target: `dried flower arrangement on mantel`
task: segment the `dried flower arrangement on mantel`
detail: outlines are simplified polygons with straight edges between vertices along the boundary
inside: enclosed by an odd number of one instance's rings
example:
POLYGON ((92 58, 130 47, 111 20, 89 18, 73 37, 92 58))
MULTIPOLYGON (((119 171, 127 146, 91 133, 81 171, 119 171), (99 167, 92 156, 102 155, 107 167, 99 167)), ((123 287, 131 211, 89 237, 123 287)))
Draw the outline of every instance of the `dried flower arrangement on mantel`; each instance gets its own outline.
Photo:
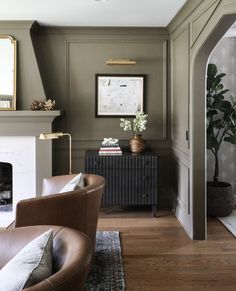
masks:
POLYGON ((53 100, 49 99, 44 101, 40 100, 34 100, 31 105, 31 107, 30 105, 31 110, 36 111, 42 110, 47 111, 53 110, 55 106, 55 100, 53 100))

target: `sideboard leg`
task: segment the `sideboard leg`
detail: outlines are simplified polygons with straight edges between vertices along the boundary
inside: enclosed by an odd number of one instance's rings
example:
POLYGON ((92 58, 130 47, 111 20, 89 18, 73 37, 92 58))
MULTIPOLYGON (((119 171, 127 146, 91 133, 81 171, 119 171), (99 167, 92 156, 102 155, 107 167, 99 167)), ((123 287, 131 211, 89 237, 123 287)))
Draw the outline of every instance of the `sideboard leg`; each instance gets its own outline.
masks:
POLYGON ((157 217, 157 206, 156 205, 152 205, 152 213, 153 217, 157 217))

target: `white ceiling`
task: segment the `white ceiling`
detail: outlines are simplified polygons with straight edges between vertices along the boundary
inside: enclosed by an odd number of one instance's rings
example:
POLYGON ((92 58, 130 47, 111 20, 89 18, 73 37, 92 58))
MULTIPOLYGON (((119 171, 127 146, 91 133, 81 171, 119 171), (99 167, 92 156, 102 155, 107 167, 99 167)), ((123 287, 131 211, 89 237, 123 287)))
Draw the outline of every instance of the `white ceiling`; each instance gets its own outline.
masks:
POLYGON ((187 0, 109 0, 105 1, 87 0, 0 0, 0 20, 37 20, 41 25, 60 26, 128 26, 151 27, 156 27, 167 26, 172 19, 187 0))

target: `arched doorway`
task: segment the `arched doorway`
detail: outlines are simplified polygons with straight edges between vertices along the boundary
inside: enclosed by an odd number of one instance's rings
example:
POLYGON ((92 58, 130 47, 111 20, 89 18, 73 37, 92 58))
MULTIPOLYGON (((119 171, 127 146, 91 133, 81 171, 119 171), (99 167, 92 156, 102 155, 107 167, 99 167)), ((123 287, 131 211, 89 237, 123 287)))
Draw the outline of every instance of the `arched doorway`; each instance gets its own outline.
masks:
MULTIPOLYGON (((190 124, 192 132, 191 139, 192 148, 191 149, 191 161, 192 165, 191 172, 191 183, 193 198, 193 237, 196 239, 202 239, 206 238, 206 158, 205 119, 205 80, 207 63, 209 56, 213 49, 224 34, 235 21, 236 19, 236 14, 224 15, 218 15, 219 19, 218 23, 215 25, 214 29, 209 29, 209 33, 199 46, 193 53, 191 67, 192 74, 191 85, 191 105, 190 103, 191 117, 190 124)), ((236 10, 236 4, 235 6, 235 12, 236 10)))

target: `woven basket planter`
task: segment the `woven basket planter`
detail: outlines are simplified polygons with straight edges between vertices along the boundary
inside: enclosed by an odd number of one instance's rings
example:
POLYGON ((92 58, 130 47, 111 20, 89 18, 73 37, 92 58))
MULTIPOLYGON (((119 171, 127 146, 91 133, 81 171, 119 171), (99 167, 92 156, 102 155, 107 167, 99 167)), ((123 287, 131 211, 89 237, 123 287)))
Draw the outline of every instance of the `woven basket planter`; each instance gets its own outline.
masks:
POLYGON ((234 208, 234 197, 232 193, 232 187, 229 183, 223 182, 218 182, 216 186, 213 182, 208 182, 207 185, 207 214, 210 216, 222 217, 230 215, 234 208))

